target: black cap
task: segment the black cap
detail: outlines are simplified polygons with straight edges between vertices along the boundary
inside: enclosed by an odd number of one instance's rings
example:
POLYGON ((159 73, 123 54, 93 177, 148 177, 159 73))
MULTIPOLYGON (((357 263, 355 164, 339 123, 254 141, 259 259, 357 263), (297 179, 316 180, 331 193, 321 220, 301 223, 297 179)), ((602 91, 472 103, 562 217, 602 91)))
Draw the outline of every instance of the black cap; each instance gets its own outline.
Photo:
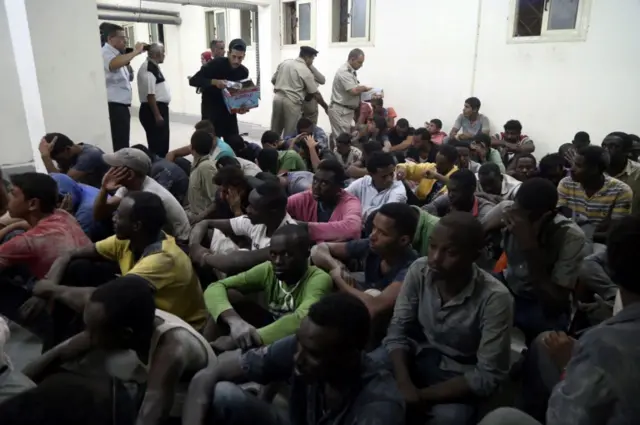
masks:
POLYGON ((231 50, 246 51, 246 43, 241 39, 233 39, 229 44, 229 50, 231 50))
POLYGON ((315 49, 309 46, 301 46, 300 49, 300 56, 316 56, 319 52, 315 49))

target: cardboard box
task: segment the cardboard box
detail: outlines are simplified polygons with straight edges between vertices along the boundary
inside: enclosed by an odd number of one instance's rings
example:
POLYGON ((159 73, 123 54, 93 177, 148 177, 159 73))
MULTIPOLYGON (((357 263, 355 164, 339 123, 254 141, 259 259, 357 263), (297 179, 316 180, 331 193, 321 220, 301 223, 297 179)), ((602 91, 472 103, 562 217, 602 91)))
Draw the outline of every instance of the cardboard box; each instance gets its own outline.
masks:
POLYGON ((223 96, 226 106, 230 113, 236 113, 242 109, 252 109, 259 106, 260 94, 260 89, 257 85, 236 90, 222 89, 223 96))

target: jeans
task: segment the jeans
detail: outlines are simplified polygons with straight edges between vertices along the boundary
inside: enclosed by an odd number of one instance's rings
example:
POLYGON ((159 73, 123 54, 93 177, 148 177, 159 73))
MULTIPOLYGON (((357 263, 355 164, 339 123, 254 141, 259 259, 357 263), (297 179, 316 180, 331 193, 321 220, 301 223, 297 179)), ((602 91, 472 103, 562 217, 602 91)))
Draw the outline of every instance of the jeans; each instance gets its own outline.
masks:
MULTIPOLYGON (((467 403, 455 403, 437 404, 430 406, 429 412, 407 410, 407 424, 450 425, 476 425, 476 406, 472 399, 467 403)), ((414 385, 419 389, 440 383, 461 375, 454 372, 440 370, 441 354, 433 349, 421 349, 410 361, 410 374, 414 385)), ((387 351, 384 347, 380 347, 367 355, 381 367, 393 371, 387 351)))
POLYGON ((219 382, 215 387, 212 407, 211 412, 210 424, 241 425, 253 424, 268 425, 290 425, 290 420, 287 412, 245 391, 235 384, 228 382, 219 382))

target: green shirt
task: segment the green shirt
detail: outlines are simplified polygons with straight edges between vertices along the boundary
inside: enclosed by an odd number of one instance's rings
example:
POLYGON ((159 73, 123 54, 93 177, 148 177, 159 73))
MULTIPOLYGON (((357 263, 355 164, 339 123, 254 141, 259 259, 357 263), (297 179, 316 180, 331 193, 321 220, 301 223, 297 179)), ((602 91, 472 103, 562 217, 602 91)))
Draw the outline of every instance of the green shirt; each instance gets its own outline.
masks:
POLYGON ((269 312, 277 319, 273 323, 257 330, 265 346, 295 333, 304 317, 308 314, 309 307, 323 296, 331 292, 333 284, 331 277, 325 272, 314 266, 310 266, 295 288, 287 287, 283 281, 282 286, 293 296, 293 310, 287 304, 287 294, 280 287, 279 279, 275 276, 271 262, 265 262, 237 275, 226 278, 211 285, 205 290, 204 297, 207 308, 212 317, 217 320, 221 313, 232 308, 227 295, 227 289, 234 289, 244 294, 264 291, 269 312))
POLYGON ((283 171, 308 171, 304 161, 298 153, 292 150, 287 150, 279 152, 278 167, 278 172, 283 171))
POLYGON ((499 166, 501 172, 505 174, 505 166, 501 157, 500 153, 497 149, 491 148, 488 157, 488 161, 494 163, 499 166))

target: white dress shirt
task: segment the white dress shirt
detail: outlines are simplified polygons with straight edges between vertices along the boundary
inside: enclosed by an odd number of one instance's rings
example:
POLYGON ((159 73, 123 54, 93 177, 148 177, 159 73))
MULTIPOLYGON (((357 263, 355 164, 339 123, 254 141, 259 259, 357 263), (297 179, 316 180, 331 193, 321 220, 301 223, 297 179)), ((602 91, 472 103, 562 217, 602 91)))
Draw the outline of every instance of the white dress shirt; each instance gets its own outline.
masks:
POLYGON ((132 91, 130 81, 130 75, 126 65, 113 71, 110 70, 109 65, 113 59, 122 53, 106 42, 102 48, 102 54, 104 66, 107 92, 107 96, 108 102, 130 105, 132 100, 132 91))

